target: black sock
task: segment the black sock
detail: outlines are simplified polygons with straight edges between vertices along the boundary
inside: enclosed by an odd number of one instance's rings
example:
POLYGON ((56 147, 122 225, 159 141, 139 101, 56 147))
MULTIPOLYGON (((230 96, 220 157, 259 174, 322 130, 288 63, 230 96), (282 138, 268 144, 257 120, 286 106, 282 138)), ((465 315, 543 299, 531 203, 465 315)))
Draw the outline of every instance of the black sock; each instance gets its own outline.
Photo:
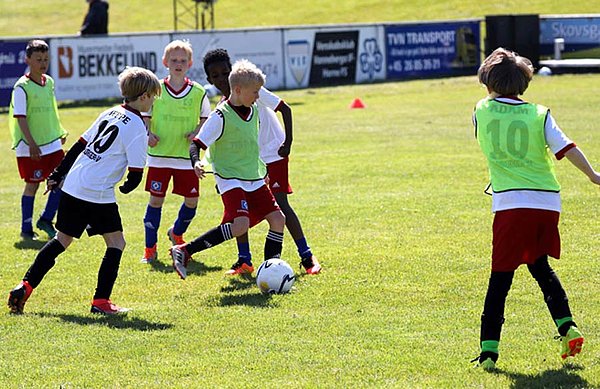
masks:
POLYGON ((505 302, 513 280, 514 272, 495 272, 493 271, 490 276, 489 283, 484 305, 484 310, 481 319, 481 324, 480 341, 492 340, 499 341, 501 333, 502 326, 504 322, 504 316, 505 302))
POLYGON ((280 258, 281 254, 284 234, 270 230, 269 229, 266 239, 264 249, 264 258, 265 260, 273 258, 280 258))
POLYGON ((231 223, 226 223, 221 225, 210 230, 199 237, 188 243, 185 247, 188 253, 191 255, 194 253, 204 250, 217 245, 225 241, 233 238, 231 230, 231 223))
POLYGON ((535 278, 542 291, 544 298, 553 320, 555 321, 567 317, 573 317, 570 309, 567 295, 560 282, 557 275, 550 266, 548 262, 547 256, 542 256, 532 265, 528 265, 528 269, 533 277, 535 278))
POLYGON ((55 260, 59 255, 65 251, 65 249, 59 241, 55 238, 48 241, 38 253, 33 263, 28 270, 23 280, 28 282, 34 289, 39 285, 43 278, 47 273, 55 264, 55 260))
POLYGON ((99 270, 96 291, 94 295, 94 299, 109 299, 118 274, 119 266, 123 251, 117 248, 107 247, 106 251, 99 270))

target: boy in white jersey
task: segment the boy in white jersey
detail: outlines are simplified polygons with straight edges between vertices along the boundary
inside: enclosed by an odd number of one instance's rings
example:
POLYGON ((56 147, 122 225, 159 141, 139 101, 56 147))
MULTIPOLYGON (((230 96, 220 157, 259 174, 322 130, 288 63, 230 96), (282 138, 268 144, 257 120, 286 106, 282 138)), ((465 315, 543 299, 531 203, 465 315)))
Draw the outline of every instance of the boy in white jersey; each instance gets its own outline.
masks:
POLYGON ((148 172, 145 189, 151 194, 144 218, 145 238, 145 250, 141 262, 148 263, 157 258, 158 229, 161 221, 162 207, 170 180, 173 179, 172 193, 185 197, 176 220, 166 233, 173 245, 185 243, 182 237, 195 215, 200 191, 199 182, 189 161, 189 147, 192 140, 210 113, 210 103, 204 89, 197 83, 190 80, 185 76, 192 65, 192 48, 188 42, 177 40, 168 44, 164 50, 163 63, 170 73, 161 83, 162 90, 161 97, 156 100, 153 106, 150 128, 150 139, 148 153, 148 172))
POLYGON ((148 70, 136 67, 124 69, 119 76, 119 85, 125 104, 104 111, 66 154, 62 162, 48 178, 46 190, 54 190, 62 183, 62 195, 60 201, 56 226, 59 233, 40 250, 21 283, 10 292, 8 303, 11 313, 21 314, 28 298, 54 264, 57 257, 77 238, 86 230, 89 236, 99 234, 103 236, 107 248, 98 273, 98 281, 91 308, 91 313, 116 314, 128 311, 112 303, 110 298, 125 245, 121 220, 113 188, 123 177, 128 168, 127 180, 118 189, 123 193, 130 193, 141 182, 147 154, 148 135, 141 113, 150 110, 156 95, 160 94, 160 83, 156 76, 148 70))
POLYGON ((494 370, 498 355, 501 330, 504 319, 505 302, 516 270, 521 264, 526 264, 530 273, 536 280, 544 296, 545 301, 562 340, 561 355, 563 359, 574 356, 581 351, 584 339, 572 317, 566 293, 557 276, 548 263, 548 256, 560 258, 560 238, 558 228, 560 209, 560 187, 554 173, 553 164, 547 151, 549 148, 558 160, 565 157, 587 176, 595 184, 600 185, 600 174, 593 169, 582 152, 560 129, 546 107, 523 101, 518 97, 524 93, 533 75, 533 66, 529 60, 500 47, 484 60, 478 71, 479 81, 486 86, 489 95, 477 103, 474 114, 475 134, 488 163, 492 192, 492 210, 495 214, 493 225, 493 245, 491 273, 482 316, 480 338, 481 354, 476 359, 485 370, 494 370))
MULTIPOLYGON (((33 230, 32 221, 33 217, 35 196, 39 187, 39 183, 44 181, 65 156, 62 147, 66 139, 67 133, 60 123, 54 91, 54 80, 46 74, 49 62, 49 48, 45 41, 39 40, 33 40, 27 43, 25 61, 29 66, 29 73, 21 77, 15 84, 12 95, 9 116, 9 126, 12 138, 12 148, 15 149, 20 176, 26 182, 21 199, 21 211, 22 215, 21 230, 21 238, 28 240, 37 240, 37 235, 33 230)), ((44 210, 35 226, 46 233, 52 239, 56 233, 53 223, 60 197, 60 191, 52 191, 49 196, 44 210)))
MULTIPOLYGON (((279 206, 286 217, 286 226, 296 244, 302 265, 308 274, 318 274, 321 270, 321 266, 309 247, 299 219, 294 210, 288 202, 288 194, 292 194, 292 188, 289 182, 288 169, 289 156, 293 137, 291 107, 278 97, 263 86, 260 90, 257 102, 260 122, 259 137, 260 157, 267 165, 268 184, 279 206), (275 112, 281 112, 284 124, 285 132, 275 114, 275 112)), ((228 78, 231 68, 230 57, 225 49, 215 49, 206 54, 203 61, 208 81, 219 89, 225 98, 230 95, 230 88, 228 78)), ((238 253, 238 260, 227 273, 231 275, 249 273, 253 271, 250 248, 247 234, 237 237, 238 253)))
POLYGON ((285 218, 265 182, 266 168, 259 156, 258 136, 259 128, 257 107, 255 103, 261 88, 265 81, 265 76, 255 65, 244 59, 235 63, 229 78, 232 93, 228 100, 218 105, 206 121, 190 147, 190 155, 196 173, 201 180, 206 173, 200 159, 200 149, 209 149, 215 180, 224 205, 224 214, 220 225, 187 244, 172 246, 171 253, 174 268, 182 279, 186 279, 187 271, 186 266, 192 254, 217 245, 225 241, 247 233, 248 229, 264 219, 270 224, 264 248, 264 259, 281 256, 285 218))

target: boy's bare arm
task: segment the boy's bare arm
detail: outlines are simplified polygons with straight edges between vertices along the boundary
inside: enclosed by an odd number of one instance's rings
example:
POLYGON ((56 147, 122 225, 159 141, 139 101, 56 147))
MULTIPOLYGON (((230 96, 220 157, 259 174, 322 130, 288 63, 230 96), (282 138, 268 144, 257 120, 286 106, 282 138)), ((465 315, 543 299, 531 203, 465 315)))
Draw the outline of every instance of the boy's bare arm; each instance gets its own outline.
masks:
POLYGON ((581 150, 577 147, 573 147, 573 148, 566 152, 565 155, 570 162, 587 176, 594 184, 600 185, 600 174, 595 171, 581 150))
POLYGON ((143 121, 145 125, 148 132, 148 146, 151 147, 155 147, 158 143, 160 139, 158 136, 151 131, 151 117, 149 116, 143 116, 143 121))
POLYGON ((198 143, 192 141, 190 145, 190 160, 194 169, 194 171, 198 178, 202 179, 206 176, 205 174, 206 172, 200 158, 201 150, 202 149, 198 143))
POLYGON ((33 138, 30 131, 27 121, 26 117, 18 117, 17 120, 20 128, 29 146, 30 156, 33 160, 39 160, 41 157, 41 151, 39 147, 33 138))
POLYGON ((285 131, 285 140, 283 144, 279 147, 278 154, 282 157, 287 157, 291 151, 291 147, 293 139, 293 124, 291 107, 284 102, 280 106, 278 110, 282 114, 284 127, 285 131))

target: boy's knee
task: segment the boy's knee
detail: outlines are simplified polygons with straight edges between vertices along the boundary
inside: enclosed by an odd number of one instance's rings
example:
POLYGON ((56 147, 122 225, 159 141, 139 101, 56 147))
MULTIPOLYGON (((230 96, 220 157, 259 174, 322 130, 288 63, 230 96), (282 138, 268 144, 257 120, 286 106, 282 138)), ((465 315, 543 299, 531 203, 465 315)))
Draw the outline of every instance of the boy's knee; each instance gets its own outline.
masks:
POLYGON ((184 203, 187 208, 196 208, 198 203, 198 197, 192 197, 194 198, 187 197, 185 198, 184 199, 184 203))
POLYGON ((164 202, 164 198, 162 197, 151 196, 153 195, 150 196, 149 205, 154 208, 161 208, 164 202))
POLYGON ((37 192, 39 187, 39 183, 26 183, 24 189, 23 194, 27 196, 35 196, 37 192))
POLYGON ((126 244, 126 242, 123 238, 122 240, 117 240, 112 242, 111 244, 107 245, 107 247, 119 249, 119 250, 124 251, 126 244))
POLYGON ((289 206, 288 199, 288 197, 286 193, 279 193, 279 192, 273 194, 275 199, 280 207, 287 206, 289 206))
POLYGON ((233 236, 236 237, 241 236, 247 233, 249 229, 249 218, 245 217, 239 217, 235 219, 231 225, 231 231, 233 236))
POLYGON ((272 230, 281 231, 284 229, 285 225, 286 218, 282 211, 279 210, 272 213, 268 219, 267 219, 269 223, 272 230))
POLYGON ((60 231, 58 231, 56 235, 55 239, 58 240, 65 250, 69 247, 73 240, 73 237, 70 236, 65 234, 60 231))
POLYGON ((105 240, 107 247, 111 248, 115 248, 121 250, 123 252, 126 245, 126 242, 124 237, 123 234, 110 234, 112 235, 105 236, 105 240))

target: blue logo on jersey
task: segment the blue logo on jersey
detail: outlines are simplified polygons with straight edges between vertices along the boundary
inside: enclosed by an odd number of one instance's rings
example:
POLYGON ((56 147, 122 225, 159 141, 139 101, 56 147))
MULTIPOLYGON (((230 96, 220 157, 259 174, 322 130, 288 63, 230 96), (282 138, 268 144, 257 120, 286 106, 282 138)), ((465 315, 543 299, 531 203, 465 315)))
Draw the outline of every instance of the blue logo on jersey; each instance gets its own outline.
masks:
POLYGON ((160 192, 162 191, 162 183, 157 181, 151 181, 151 188, 153 191, 160 192))
POLYGON ((34 170, 33 175, 35 179, 39 179, 42 178, 43 174, 43 170, 39 169, 38 170, 34 170))
POLYGON ((246 200, 242 200, 241 203, 241 209, 246 210, 247 212, 248 208, 248 205, 246 200))

